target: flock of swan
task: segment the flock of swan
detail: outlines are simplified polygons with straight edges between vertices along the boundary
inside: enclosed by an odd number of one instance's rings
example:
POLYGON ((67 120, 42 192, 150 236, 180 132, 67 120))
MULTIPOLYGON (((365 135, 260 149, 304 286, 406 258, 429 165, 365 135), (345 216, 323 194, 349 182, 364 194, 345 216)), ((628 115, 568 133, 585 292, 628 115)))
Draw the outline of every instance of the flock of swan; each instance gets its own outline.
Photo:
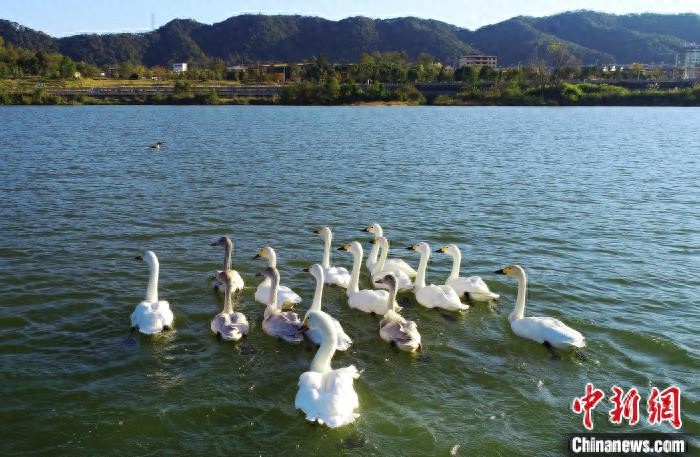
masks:
MULTIPOLYGON (((399 291, 412 292, 420 305, 429 308, 440 308, 451 311, 462 311, 470 307, 461 301, 489 301, 499 298, 479 276, 460 277, 461 252, 456 245, 451 244, 434 251, 453 257, 453 267, 444 285, 426 284, 426 272, 431 253, 429 245, 423 241, 406 248, 421 254, 417 272, 405 261, 389 257, 389 243, 380 225, 374 224, 362 230, 374 234, 373 245, 365 264, 377 289, 359 289, 359 281, 363 257, 363 248, 357 240, 337 248, 353 255, 352 271, 331 265, 332 232, 327 226, 314 231, 324 239, 324 254, 321 262, 305 269, 315 278, 316 286, 312 303, 302 320, 291 308, 301 302, 301 297, 288 287, 281 285, 276 254, 272 247, 267 246, 260 249, 255 257, 267 259, 268 267, 256 276, 264 278, 255 291, 255 300, 266 305, 262 326, 264 333, 290 343, 299 343, 306 337, 319 346, 308 370, 300 375, 294 406, 303 411, 307 420, 334 427, 352 423, 358 415, 355 411, 360 405, 352 382, 361 375, 354 366, 332 369, 331 361, 336 350, 346 351, 353 342, 343 329, 340 322, 321 309, 324 284, 345 288, 349 308, 383 316, 378 329, 380 338, 404 351, 415 352, 421 348, 421 337, 416 323, 402 316, 395 297, 399 291)), ((508 317, 515 335, 538 342, 548 348, 573 349, 585 347, 585 340, 582 334, 556 319, 548 317, 525 317, 527 277, 524 269, 517 265, 509 265, 495 272, 512 277, 519 283, 515 308, 508 317)), ((223 310, 211 320, 211 331, 224 340, 237 341, 248 333, 250 326, 244 314, 234 310, 232 296, 244 288, 244 281, 238 272, 232 269, 233 241, 225 235, 211 245, 223 247, 225 251, 223 269, 215 273, 211 286, 223 296, 223 310)), ((131 316, 131 329, 151 335, 172 327, 174 316, 168 302, 158 299, 159 262, 152 250, 135 258, 144 261, 150 266, 150 276, 145 299, 137 305, 131 316)))

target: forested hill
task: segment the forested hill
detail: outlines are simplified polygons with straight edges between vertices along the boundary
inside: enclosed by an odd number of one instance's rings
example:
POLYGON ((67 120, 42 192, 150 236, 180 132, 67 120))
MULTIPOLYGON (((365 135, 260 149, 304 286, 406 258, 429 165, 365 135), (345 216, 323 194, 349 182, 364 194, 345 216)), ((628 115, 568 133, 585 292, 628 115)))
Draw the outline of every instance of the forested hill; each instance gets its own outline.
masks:
POLYGON ((673 63, 676 48, 690 42, 700 43, 700 14, 669 15, 653 14, 629 15, 615 15, 586 11, 575 11, 541 18, 517 17, 472 31, 439 21, 409 17, 381 20, 357 17, 334 21, 313 17, 298 16, 240 15, 212 25, 202 24, 192 20, 174 20, 151 32, 97 35, 93 34, 56 38, 5 20, 0 20, 0 35, 8 43, 30 49, 64 53, 75 60, 101 65, 128 61, 150 65, 166 65, 176 61, 200 62, 212 58, 222 58, 228 63, 271 61, 301 61, 324 53, 332 62, 356 62, 362 52, 385 51, 404 51, 410 61, 423 51, 446 63, 453 63, 458 56, 473 51, 499 55, 499 65, 527 64, 535 57, 544 55, 547 44, 555 40, 566 45, 583 64, 610 62, 673 63))

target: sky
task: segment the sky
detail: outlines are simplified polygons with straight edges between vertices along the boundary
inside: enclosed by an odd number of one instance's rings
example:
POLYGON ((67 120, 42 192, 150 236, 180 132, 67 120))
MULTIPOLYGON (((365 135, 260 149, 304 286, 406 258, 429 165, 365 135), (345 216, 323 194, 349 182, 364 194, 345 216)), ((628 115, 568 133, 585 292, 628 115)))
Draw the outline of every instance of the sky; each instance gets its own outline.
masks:
POLYGON ((700 0, 450 0, 436 1, 414 0, 347 0, 343 1, 315 0, 96 0, 0 0, 0 19, 7 19, 58 37, 82 33, 142 32, 150 30, 152 18, 156 28, 176 18, 188 18, 209 24, 221 21, 235 15, 245 13, 313 15, 335 20, 358 15, 376 18, 411 16, 436 19, 473 30, 481 26, 498 22, 518 15, 543 16, 571 10, 586 9, 619 14, 648 12, 669 13, 691 12, 700 14, 700 0))

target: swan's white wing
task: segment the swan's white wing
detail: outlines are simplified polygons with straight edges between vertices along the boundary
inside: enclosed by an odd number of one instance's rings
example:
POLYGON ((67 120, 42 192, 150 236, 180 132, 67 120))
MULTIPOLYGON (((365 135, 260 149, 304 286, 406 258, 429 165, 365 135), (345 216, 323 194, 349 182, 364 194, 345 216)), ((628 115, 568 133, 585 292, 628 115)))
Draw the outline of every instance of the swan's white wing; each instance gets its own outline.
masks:
MULTIPOLYGON (((344 331, 341 325, 337 319, 331 317, 334 323, 336 329, 337 335, 337 339, 336 350, 344 351, 348 349, 351 345, 353 341, 344 331)), ((305 332, 305 334, 315 345, 320 345, 322 341, 322 337, 320 329, 316 328, 312 328, 305 332)))
POLYGON ((138 304, 130 317, 132 327, 136 327, 142 333, 150 335, 162 331, 164 327, 172 325, 174 317, 167 301, 162 301, 151 303, 145 301, 138 304))
POLYGON ((407 274, 411 278, 415 278, 417 274, 416 270, 411 267, 408 263, 401 259, 388 258, 385 263, 385 270, 391 271, 393 272, 402 271, 407 274))
MULTIPOLYGON (((413 284, 409 276, 402 270, 396 271, 391 271, 395 276, 397 280, 398 291, 407 291, 413 289, 413 284)), ((388 289, 387 285, 383 283, 375 283, 376 279, 383 278, 387 274, 391 272, 386 269, 373 275, 373 280, 374 284, 377 288, 384 289, 388 289)))
POLYGON ((221 312, 212 321, 210 327, 215 334, 220 334, 223 339, 233 341, 239 340, 242 336, 247 334, 249 330, 249 323, 243 314, 239 312, 227 313, 221 312))
POLYGON ((303 411, 306 415, 306 420, 315 421, 333 428, 352 423, 359 415, 353 411, 359 407, 359 401, 353 385, 354 379, 358 378, 359 374, 354 366, 348 366, 325 373, 311 372, 304 372, 299 379, 299 388, 295 400, 295 407, 303 411))
MULTIPOLYGON (((244 282, 242 278, 239 273, 235 270, 229 270, 229 276, 231 279, 231 294, 235 293, 240 290, 244 289, 244 282)), ((215 275, 215 278, 211 281, 211 286, 221 294, 223 294, 225 290, 225 286, 224 282, 218 279, 218 275, 223 272, 222 270, 218 270, 215 275)))
MULTIPOLYGON (((288 287, 281 284, 278 288, 277 304, 283 309, 287 309, 292 307, 302 301, 301 297, 288 287)), ((260 283, 254 295, 255 300, 260 303, 266 305, 269 299, 271 282, 267 278, 262 282, 260 283)))
POLYGON ((383 315, 387 310, 386 304, 389 296, 388 292, 383 290, 374 290, 364 289, 348 295, 348 303, 350 307, 366 312, 373 312, 376 314, 383 315))
POLYGON ((342 267, 329 267, 324 270, 324 275, 325 283, 342 287, 347 288, 349 284, 351 276, 347 269, 342 267))
POLYGON ((422 305, 431 308, 437 307, 449 310, 464 310, 469 308, 469 306, 462 303, 456 293, 451 287, 444 285, 428 285, 418 290, 415 295, 418 302, 422 305))
POLYGON ((561 349, 569 349, 573 347, 584 347, 586 344, 585 339, 581 333, 569 327, 557 319, 549 317, 524 317, 526 318, 511 320, 511 326, 514 332, 519 336, 541 343, 546 341, 554 347, 561 349))
POLYGON ((465 295, 467 293, 469 294, 469 298, 478 301, 484 301, 493 300, 499 298, 498 294, 491 292, 487 284, 478 276, 471 276, 469 277, 459 277, 447 280, 446 284, 454 288, 457 293, 460 297, 465 295))
POLYGON ((265 317, 263 321, 263 329, 268 335, 279 338, 291 343, 297 343, 302 341, 303 337, 301 331, 301 322, 296 313, 289 311, 281 313, 271 312, 268 313, 269 307, 266 310, 265 317))

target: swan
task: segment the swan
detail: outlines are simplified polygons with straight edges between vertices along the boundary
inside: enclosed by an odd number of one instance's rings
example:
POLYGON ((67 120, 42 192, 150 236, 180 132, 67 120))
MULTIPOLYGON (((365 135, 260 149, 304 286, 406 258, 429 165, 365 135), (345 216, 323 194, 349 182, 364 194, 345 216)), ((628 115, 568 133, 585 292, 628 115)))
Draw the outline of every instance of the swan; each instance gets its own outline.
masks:
POLYGON ((219 274, 223 271, 227 271, 232 281, 232 286, 230 292, 232 294, 243 289, 244 287, 244 282, 240 275, 237 271, 232 269, 233 242, 229 237, 224 236, 210 245, 213 246, 220 246, 225 247, 224 266, 223 265, 224 270, 215 271, 214 278, 211 283, 212 287, 223 295, 225 287, 224 283, 219 278, 219 274))
MULTIPOLYGON (((302 301, 301 297, 293 291, 288 286, 279 285, 277 298, 279 309, 289 309, 302 301)), ((270 280, 266 277, 257 287, 254 297, 257 302, 264 304, 268 303, 270 292, 270 280)), ((273 248, 269 246, 265 246, 259 250, 254 259, 267 258, 269 262, 269 266, 276 269, 277 256, 273 248)))
POLYGON ((222 312, 216 315, 211 322, 210 327, 213 333, 222 337, 222 339, 230 341, 237 341, 247 334, 249 330, 249 324, 245 316, 239 312, 235 312, 233 308, 230 290, 232 283, 231 277, 223 272, 219 272, 219 280, 223 282, 225 287, 224 298, 224 306, 222 312))
POLYGON ((348 303, 351 308, 358 309, 365 312, 383 315, 386 311, 386 301, 389 296, 387 291, 381 290, 359 289, 359 277, 362 264, 363 251, 361 246, 358 242, 354 241, 338 248, 338 250, 349 252, 353 255, 353 266, 351 276, 351 280, 346 292, 348 299, 348 303))
MULTIPOLYGON (((310 267, 304 269, 304 271, 309 272, 313 275, 316 280, 316 288, 312 304, 306 315, 313 310, 320 311, 321 309, 323 287, 324 285, 324 273, 323 268, 320 264, 315 264, 310 267)), ((344 331, 341 325, 337 319, 331 317, 336 330, 337 338, 336 350, 346 351, 351 346, 352 340, 344 331)), ((321 329, 310 329, 304 334, 315 344, 320 345, 322 341, 321 329)))
POLYGON ((275 267, 268 267, 261 273, 257 273, 256 276, 263 276, 270 279, 271 284, 270 293, 267 305, 264 314, 264 318, 262 324, 263 329, 268 335, 279 338, 287 342, 294 343, 298 343, 302 341, 301 324, 297 314, 291 311, 282 312, 278 305, 277 299, 279 282, 279 273, 275 267))
POLYGON ((387 311, 384 316, 379 325, 379 333, 381 338, 385 341, 395 345, 400 349, 405 351, 412 352, 418 350, 421 346, 421 336, 414 321, 408 321, 393 309, 397 292, 397 279, 393 273, 388 273, 384 277, 375 279, 374 283, 386 285, 389 289, 390 298, 387 301, 387 311))
POLYGON ((435 251, 437 253, 445 253, 453 257, 453 264, 451 272, 446 282, 446 284, 454 288, 457 293, 460 297, 465 296, 470 300, 479 301, 487 301, 494 300, 499 298, 499 294, 491 292, 487 284, 478 276, 460 277, 461 251, 455 244, 450 244, 435 251))
POLYGON ((330 265, 331 247, 333 236, 330 228, 325 226, 315 230, 314 233, 321 235, 324 241, 324 252, 321 265, 324 270, 325 283, 339 286, 343 288, 347 288, 350 282, 351 274, 345 267, 334 267, 330 265))
POLYGON ((572 349, 586 347, 585 338, 581 333, 567 326, 557 319, 549 317, 524 317, 527 289, 527 276, 523 268, 518 265, 510 265, 494 272, 498 274, 503 274, 515 278, 518 283, 518 290, 515 308, 508 316, 513 332, 520 337, 532 340, 545 346, 551 351, 552 347, 560 349, 572 349))
POLYGON ((160 149, 163 144, 164 146, 165 142, 163 141, 159 141, 155 143, 150 145, 149 147, 152 149, 160 149))
POLYGON ((385 282, 379 282, 375 279, 383 278, 388 273, 394 273, 398 291, 408 291, 413 289, 413 285, 409 276, 401 269, 390 271, 385 269, 385 262, 386 262, 389 250, 389 242, 385 237, 381 236, 371 242, 374 244, 379 243, 381 251, 381 255, 378 262, 375 266, 375 270, 373 274, 373 278, 375 285, 380 288, 389 290, 389 285, 385 282))
POLYGON ((145 261, 149 266, 150 272, 150 276, 145 299, 137 305, 130 317, 132 329, 138 329, 141 333, 152 335, 170 327, 174 321, 174 316, 167 301, 162 300, 158 301, 158 292, 159 262, 154 252, 150 251, 146 251, 143 255, 135 257, 136 260, 145 261))
POLYGON ((331 361, 335 351, 337 338, 335 326, 331 317, 319 310, 311 310, 304 321, 304 325, 311 331, 318 330, 321 336, 321 344, 311 363, 309 370, 300 375, 298 384, 299 388, 295 398, 295 408, 299 409, 304 412, 308 421, 320 423, 332 428, 339 427, 354 422, 359 415, 353 411, 359 407, 359 400, 353 386, 353 381, 361 375, 353 365, 333 370, 331 366, 331 361))
MULTIPOLYGON (((377 265, 378 251, 380 247, 376 242, 378 238, 383 236, 383 230, 381 226, 375 223, 361 230, 361 231, 375 234, 375 243, 372 248, 365 264, 372 275, 380 272, 375 272, 375 266, 377 265)), ((402 271, 407 274, 411 278, 416 278, 417 272, 407 263, 401 259, 386 259, 384 270, 393 272, 402 271)))
POLYGON ((470 307, 460 302, 459 297, 454 289, 447 285, 426 285, 425 280, 426 272, 430 254, 430 248, 427 243, 422 242, 408 247, 407 249, 419 252, 421 255, 418 272, 414 286, 414 291, 417 301, 422 305, 429 308, 433 308, 437 307, 449 310, 465 310, 470 307))

